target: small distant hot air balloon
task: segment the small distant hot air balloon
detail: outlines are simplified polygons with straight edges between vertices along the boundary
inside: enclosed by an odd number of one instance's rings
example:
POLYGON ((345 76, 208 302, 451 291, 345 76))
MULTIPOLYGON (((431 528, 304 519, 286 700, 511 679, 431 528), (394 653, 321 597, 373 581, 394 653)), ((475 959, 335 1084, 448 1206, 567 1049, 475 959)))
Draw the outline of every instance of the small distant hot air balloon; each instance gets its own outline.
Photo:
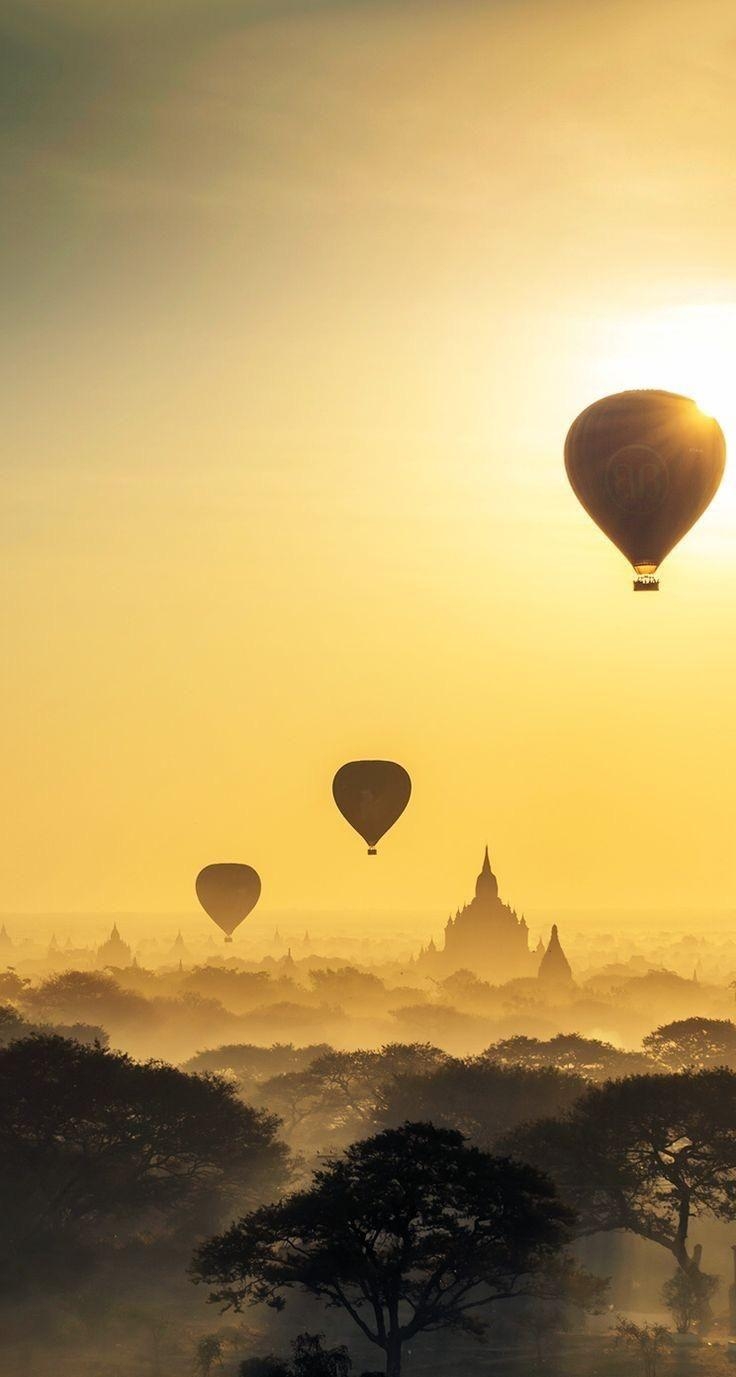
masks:
POLYGON ((704 512, 718 489, 725 466, 725 441, 718 422, 701 412, 693 400, 663 390, 627 391, 601 399, 584 410, 571 425, 565 444, 565 465, 570 484, 584 509, 633 565, 636 575, 634 590, 657 590, 659 585, 655 575, 662 561, 704 512))
POLYGON ((232 942, 232 933, 254 908, 261 894, 261 880, 256 871, 248 865, 236 863, 214 863, 203 868, 196 879, 196 891, 199 901, 206 912, 224 933, 226 942, 232 942))
POLYGON ((365 760, 346 763, 337 772, 333 781, 333 796, 340 812, 368 845, 368 855, 375 855, 378 841, 394 824, 407 806, 411 793, 411 780, 406 770, 396 762, 377 760, 365 760))

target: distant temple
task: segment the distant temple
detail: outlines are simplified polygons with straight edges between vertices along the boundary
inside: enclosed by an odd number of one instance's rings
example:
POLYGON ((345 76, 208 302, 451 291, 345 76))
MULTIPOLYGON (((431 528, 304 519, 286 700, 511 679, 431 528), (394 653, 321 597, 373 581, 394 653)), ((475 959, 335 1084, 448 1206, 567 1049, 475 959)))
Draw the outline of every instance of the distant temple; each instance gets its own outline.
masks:
POLYGON ((114 923, 109 939, 98 948, 96 960, 98 966, 109 966, 124 967, 131 965, 132 955, 131 949, 121 936, 116 925, 114 923))
POLYGON ((185 960, 190 962, 191 956, 182 936, 181 930, 179 930, 176 938, 169 952, 167 959, 168 961, 177 963, 181 966, 185 960))
POLYGON ((496 984, 518 978, 539 976, 547 982, 559 985, 572 980, 571 971, 560 945, 556 924, 546 951, 541 941, 534 951, 530 950, 528 927, 525 918, 500 900, 497 880, 491 868, 487 846, 482 867, 476 882, 474 898, 446 922, 443 947, 437 948, 433 940, 420 953, 415 963, 420 971, 439 976, 449 975, 458 970, 468 970, 480 978, 496 984))
POLYGON ((538 979, 549 985, 558 987, 573 984, 572 970, 560 944, 557 925, 553 924, 549 944, 542 958, 538 972, 538 979))

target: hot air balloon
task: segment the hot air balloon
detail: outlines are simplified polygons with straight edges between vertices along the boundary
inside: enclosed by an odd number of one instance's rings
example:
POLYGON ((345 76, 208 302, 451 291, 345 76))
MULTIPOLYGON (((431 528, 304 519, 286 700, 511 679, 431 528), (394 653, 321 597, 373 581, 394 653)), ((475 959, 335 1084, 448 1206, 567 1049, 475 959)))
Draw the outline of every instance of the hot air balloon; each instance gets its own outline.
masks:
POLYGON ((232 942, 232 933, 253 909, 261 894, 261 881, 256 871, 248 865, 236 863, 214 863, 201 870, 196 879, 196 891, 199 901, 206 912, 224 933, 226 942, 232 942))
POLYGON ((634 590, 658 590, 657 572, 662 561, 704 512, 719 487, 725 464, 725 441, 718 422, 701 412, 694 401, 684 396, 657 390, 627 391, 601 399, 582 412, 571 425, 565 444, 565 465, 570 484, 585 510, 632 564, 637 576, 634 590))
POLYGON ((365 760, 346 763, 336 773, 332 786, 334 799, 340 812, 368 845, 368 855, 375 855, 378 841, 394 824, 407 806, 411 793, 411 780, 406 770, 396 762, 377 760, 365 760))

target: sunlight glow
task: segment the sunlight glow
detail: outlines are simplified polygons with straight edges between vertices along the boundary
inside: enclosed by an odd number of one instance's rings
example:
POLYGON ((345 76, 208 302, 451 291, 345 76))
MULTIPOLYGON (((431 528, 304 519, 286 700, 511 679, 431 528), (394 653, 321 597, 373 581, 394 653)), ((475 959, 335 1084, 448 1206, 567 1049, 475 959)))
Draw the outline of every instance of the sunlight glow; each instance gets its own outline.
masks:
POLYGON ((601 364, 606 390, 613 391, 640 386, 663 388, 692 397, 703 411, 717 419, 725 433, 727 444, 736 443, 736 388, 734 374, 736 363, 736 303, 730 303, 681 306, 615 322, 612 333, 610 354, 601 364))

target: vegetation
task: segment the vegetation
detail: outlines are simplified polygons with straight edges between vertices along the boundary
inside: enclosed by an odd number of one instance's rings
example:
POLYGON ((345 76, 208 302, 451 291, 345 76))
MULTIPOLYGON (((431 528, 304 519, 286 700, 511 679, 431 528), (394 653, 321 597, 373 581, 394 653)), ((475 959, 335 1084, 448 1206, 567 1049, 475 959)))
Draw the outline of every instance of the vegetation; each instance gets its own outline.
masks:
POLYGON ((736 1217, 736 1073, 725 1069, 654 1076, 638 1076, 589 1088, 566 1115, 524 1126, 508 1135, 504 1145, 525 1160, 546 1166, 565 1200, 577 1211, 580 1233, 626 1229, 670 1251, 681 1269, 688 1270, 693 1260, 688 1248, 690 1225, 693 1217, 707 1215, 726 1221, 736 1217))
POLYGON ((388 1377, 399 1377, 403 1345, 419 1334, 447 1328, 482 1335, 484 1308, 522 1295, 561 1295, 593 1307, 602 1295, 602 1283, 577 1271, 564 1253, 573 1217, 557 1198, 550 1181, 535 1169, 470 1148, 460 1132, 419 1123, 388 1130, 352 1145, 345 1154, 315 1172, 311 1186, 273 1205, 256 1210, 196 1250, 193 1277, 213 1288, 210 1299, 228 1308, 261 1302, 280 1310, 290 1289, 301 1289, 328 1305, 344 1310, 367 1340, 384 1350, 388 1377))
POLYGON ((139 1064, 125 1055, 52 1036, 23 1038, 0 1050, 0 1211, 3 1221, 0 1267, 3 1295, 16 1294, 29 1287, 63 1288, 96 1269, 99 1256, 134 1245, 144 1252, 164 1236, 207 1229, 240 1202, 254 1202, 285 1184, 287 1149, 277 1138, 275 1118, 244 1105, 227 1082, 212 1076, 192 1076, 160 1063, 139 1064))

